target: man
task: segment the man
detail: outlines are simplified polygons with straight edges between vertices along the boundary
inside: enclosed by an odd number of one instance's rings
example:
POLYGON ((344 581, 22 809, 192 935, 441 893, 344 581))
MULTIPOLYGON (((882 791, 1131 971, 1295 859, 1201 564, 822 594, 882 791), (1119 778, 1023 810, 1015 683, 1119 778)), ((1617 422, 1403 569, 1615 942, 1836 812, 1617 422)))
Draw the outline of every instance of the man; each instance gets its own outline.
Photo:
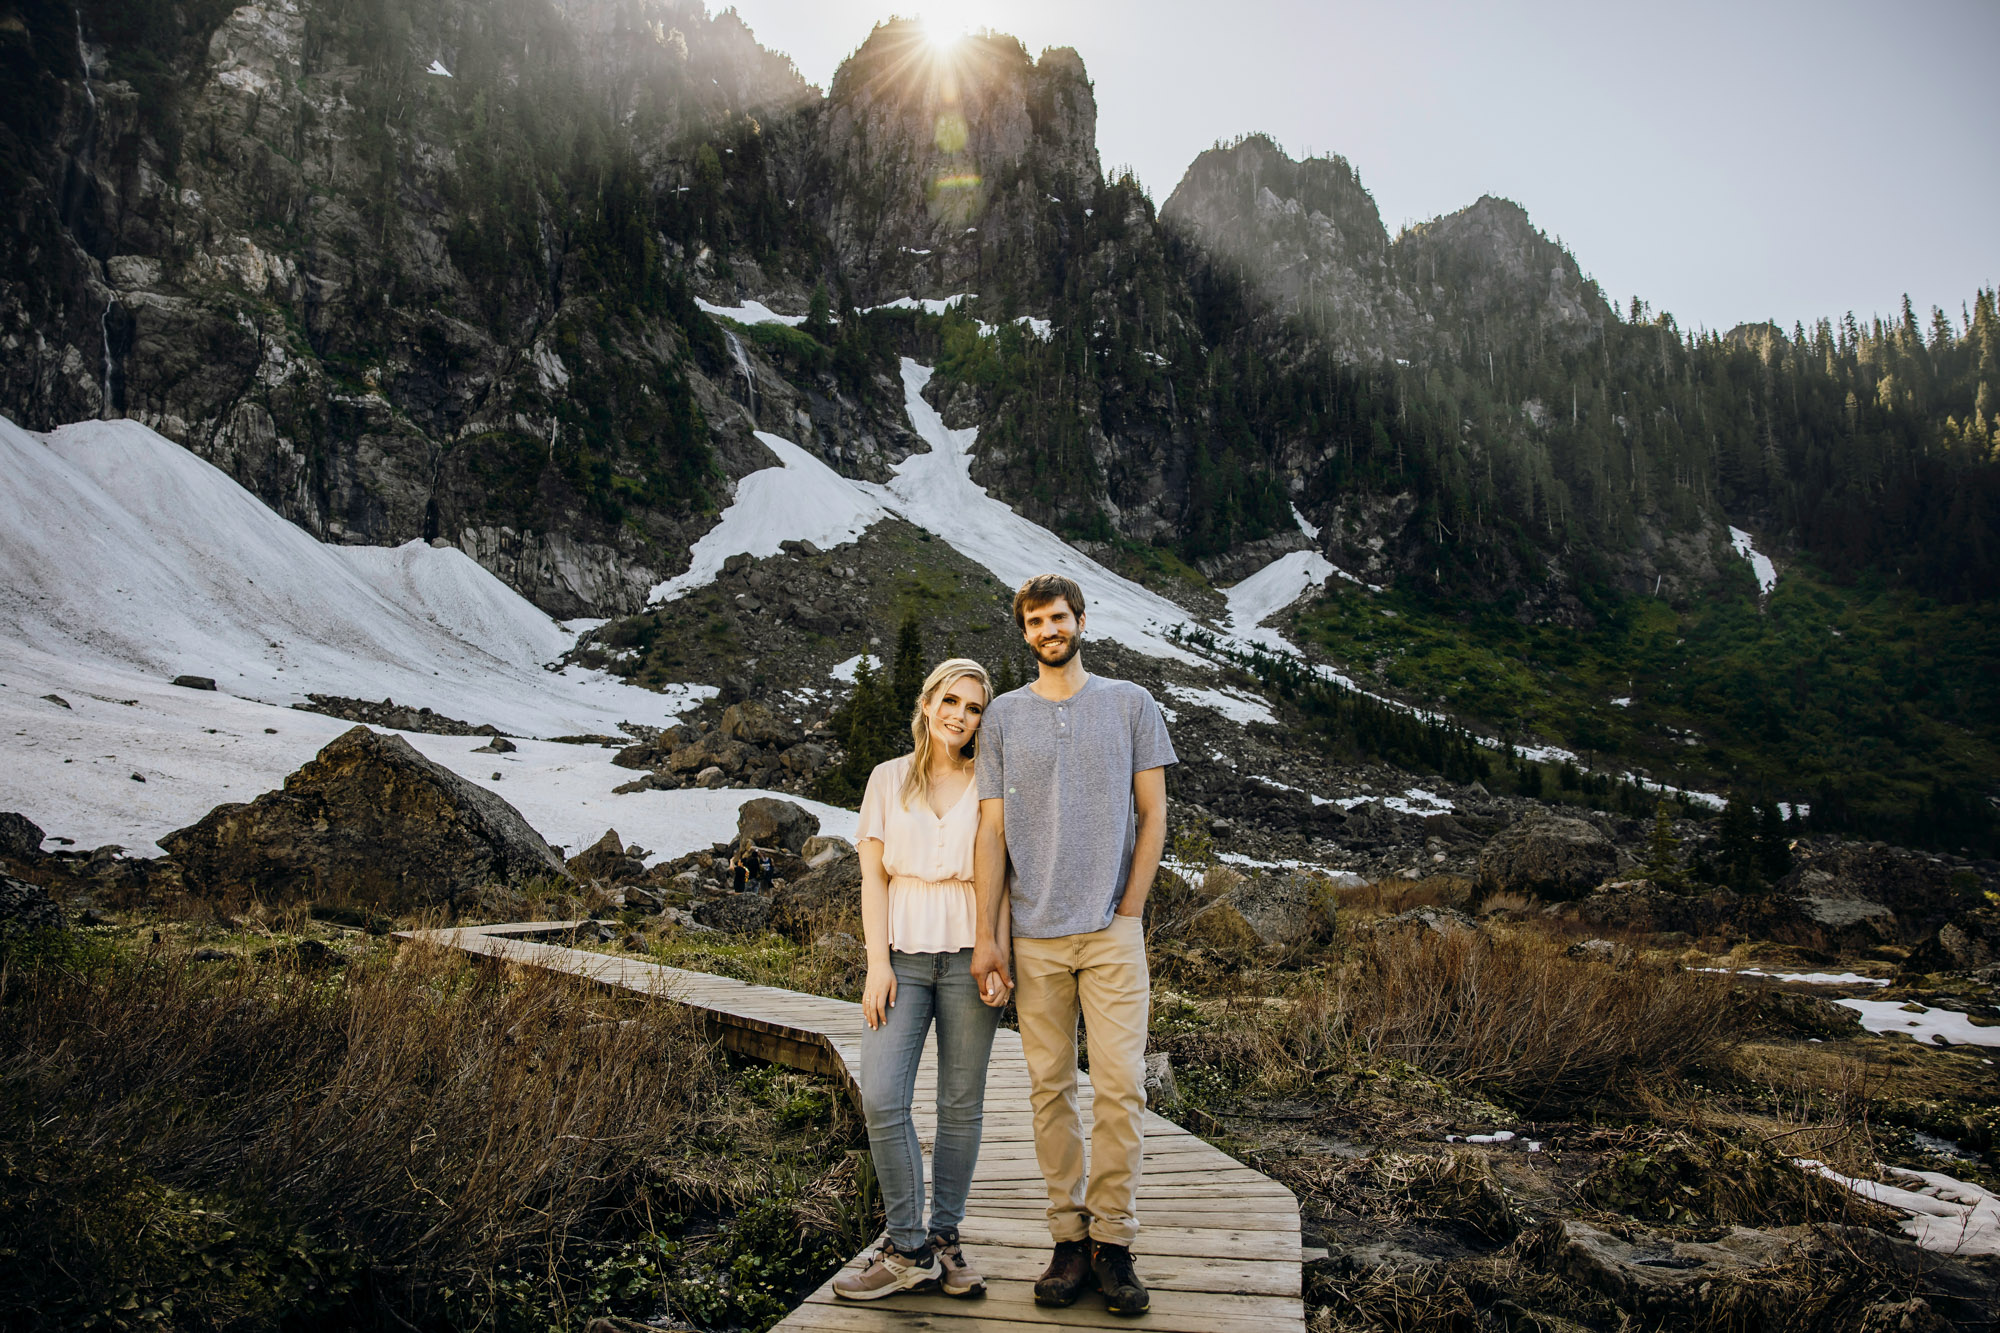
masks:
POLYGON ((1086 608, 1080 587, 1065 577, 1043 574, 1023 584, 1014 600, 1014 619, 1040 665, 1036 681, 992 700, 985 717, 975 766, 981 817, 975 843, 976 931, 972 969, 989 1004, 1003 1004, 1015 980, 997 935, 1002 897, 1010 894, 1018 1023, 1030 1079, 1037 1159, 1048 1186, 1053 1258, 1034 1290, 1038 1304, 1067 1307, 1095 1281, 1115 1314, 1145 1313, 1150 1299, 1132 1264, 1144 1112, 1143 1063, 1149 1019, 1149 982, 1141 915, 1163 851, 1166 825, 1165 767, 1177 761, 1157 704, 1141 686, 1088 675, 1080 655, 1086 608), (1088 1181, 1077 1098, 1077 1023, 1080 1010, 1088 1036, 1095 1101, 1088 1181))

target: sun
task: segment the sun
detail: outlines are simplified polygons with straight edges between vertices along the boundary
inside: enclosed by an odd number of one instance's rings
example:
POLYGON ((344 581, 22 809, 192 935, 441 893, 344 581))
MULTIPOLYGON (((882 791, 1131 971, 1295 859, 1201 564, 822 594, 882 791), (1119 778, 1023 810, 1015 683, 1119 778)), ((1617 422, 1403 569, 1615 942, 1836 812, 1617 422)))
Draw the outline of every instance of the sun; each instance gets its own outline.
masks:
POLYGON ((922 28, 926 44, 935 51, 942 52, 954 47, 980 25, 971 5, 944 0, 932 0, 914 5, 914 16, 922 28))

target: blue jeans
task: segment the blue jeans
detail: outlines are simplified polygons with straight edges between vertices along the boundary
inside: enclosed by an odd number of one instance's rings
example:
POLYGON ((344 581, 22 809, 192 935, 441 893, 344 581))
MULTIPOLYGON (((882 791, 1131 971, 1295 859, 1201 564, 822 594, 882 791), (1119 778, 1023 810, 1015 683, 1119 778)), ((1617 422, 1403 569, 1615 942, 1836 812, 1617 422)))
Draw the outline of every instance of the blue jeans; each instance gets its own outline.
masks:
POLYGON ((907 1252, 926 1241, 927 1231, 923 1215, 923 1160, 911 1112, 916 1076, 927 1034, 934 1021, 937 1029, 937 1106, 932 1168, 932 1199, 928 1233, 954 1229, 961 1223, 981 1140, 984 1092, 992 1044, 1002 1011, 983 1003, 970 970, 971 949, 950 953, 890 953, 898 990, 883 1025, 863 1034, 860 1082, 874 1171, 884 1202, 889 1238, 899 1251, 907 1252))

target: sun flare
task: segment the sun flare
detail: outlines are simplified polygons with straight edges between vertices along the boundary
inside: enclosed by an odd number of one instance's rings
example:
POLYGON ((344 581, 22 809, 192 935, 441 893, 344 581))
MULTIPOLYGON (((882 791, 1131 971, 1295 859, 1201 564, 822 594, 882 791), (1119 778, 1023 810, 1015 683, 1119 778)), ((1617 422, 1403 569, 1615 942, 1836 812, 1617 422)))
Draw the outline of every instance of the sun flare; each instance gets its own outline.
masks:
POLYGON ((952 48, 980 25, 972 7, 965 4, 944 2, 919 5, 915 16, 922 27, 926 44, 935 50, 941 52, 952 48))

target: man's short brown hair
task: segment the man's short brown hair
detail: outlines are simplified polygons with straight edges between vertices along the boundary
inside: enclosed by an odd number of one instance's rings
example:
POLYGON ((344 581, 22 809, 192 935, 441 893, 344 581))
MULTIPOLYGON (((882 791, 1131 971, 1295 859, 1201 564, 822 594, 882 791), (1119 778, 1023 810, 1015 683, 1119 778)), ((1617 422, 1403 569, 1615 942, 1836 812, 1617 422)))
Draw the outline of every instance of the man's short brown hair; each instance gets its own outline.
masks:
POLYGON ((1067 577, 1055 574, 1045 574, 1032 577, 1021 585, 1014 597, 1013 613, 1018 629, 1025 633, 1025 615, 1030 610, 1039 608, 1060 599, 1066 600, 1072 612, 1080 619, 1085 615, 1084 596, 1078 584, 1067 577))

